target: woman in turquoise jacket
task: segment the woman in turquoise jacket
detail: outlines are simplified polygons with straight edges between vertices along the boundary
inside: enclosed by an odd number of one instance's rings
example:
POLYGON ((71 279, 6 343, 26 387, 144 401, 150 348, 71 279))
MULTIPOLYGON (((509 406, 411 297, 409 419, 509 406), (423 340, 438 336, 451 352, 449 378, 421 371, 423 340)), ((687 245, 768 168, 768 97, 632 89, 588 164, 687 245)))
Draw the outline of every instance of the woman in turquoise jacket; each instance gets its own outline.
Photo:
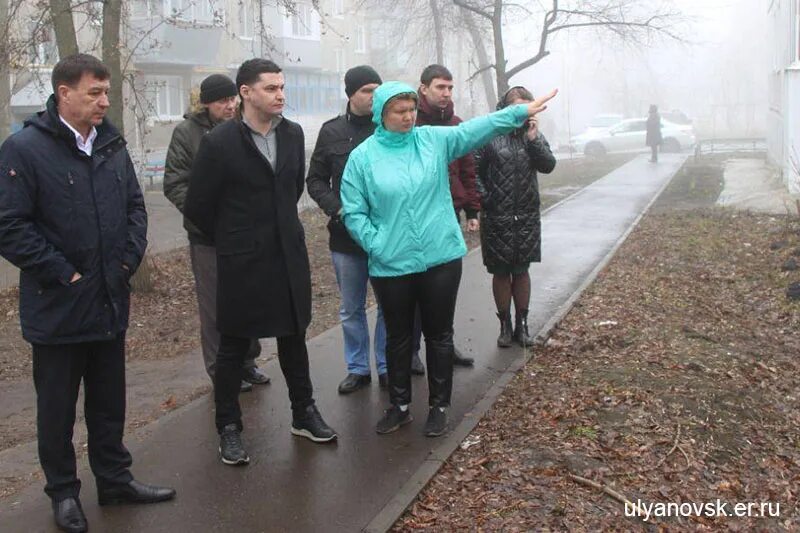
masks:
POLYGON ((510 132, 523 125, 527 119, 545 109, 545 104, 556 92, 526 105, 518 105, 450 127, 432 126, 415 127, 417 96, 413 88, 401 82, 386 82, 377 88, 373 97, 373 120, 376 124, 376 132, 350 154, 341 183, 342 217, 349 232, 369 256, 369 270, 376 296, 382 305, 387 331, 386 352, 391 405, 377 425, 377 433, 388 433, 411 421, 409 406, 411 399, 411 339, 415 308, 419 304, 426 343, 429 389, 429 412, 424 431, 427 436, 440 436, 446 428, 446 409, 449 405, 452 387, 453 321, 457 291, 461 275, 461 259, 467 250, 458 222, 453 216, 448 171, 448 163, 483 145, 496 136, 510 132))

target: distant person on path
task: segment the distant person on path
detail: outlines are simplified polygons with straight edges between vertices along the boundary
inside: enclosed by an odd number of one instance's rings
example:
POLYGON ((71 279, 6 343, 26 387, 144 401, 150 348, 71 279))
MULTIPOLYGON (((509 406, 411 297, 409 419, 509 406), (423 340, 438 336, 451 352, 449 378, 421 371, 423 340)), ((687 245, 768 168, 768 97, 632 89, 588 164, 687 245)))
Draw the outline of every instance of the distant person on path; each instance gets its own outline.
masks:
POLYGON ((650 162, 658 162, 658 153, 659 147, 663 142, 661 130, 661 122, 659 113, 656 105, 650 105, 648 117, 646 123, 646 145, 651 148, 651 157, 650 162))
POLYGON ((450 405, 453 374, 453 317, 466 247, 458 220, 454 217, 447 164, 479 147, 498 135, 512 131, 545 108, 545 104, 555 93, 527 105, 515 105, 490 115, 473 119, 454 127, 415 127, 418 94, 409 86, 400 82, 387 82, 376 88, 373 99, 373 120, 376 125, 375 133, 352 152, 346 166, 341 185, 343 220, 349 232, 368 254, 369 270, 378 300, 383 308, 387 329, 387 361, 391 404, 375 429, 380 434, 391 433, 410 421, 412 337, 415 308, 420 307, 428 368, 429 410, 423 434, 433 437, 443 434, 447 424, 446 408, 450 405))
MULTIPOLYGON (((418 92, 418 106, 416 122, 417 126, 429 125, 434 126, 456 126, 463 120, 455 114, 452 96, 454 88, 453 75, 444 65, 433 64, 426 67, 421 74, 418 92)), ((465 212, 468 232, 479 231, 479 222, 478 213, 481 208, 480 196, 477 191, 474 159, 470 152, 448 164, 448 168, 450 188, 456 220, 460 222, 461 211, 465 212)), ((424 375, 424 368, 418 356, 421 345, 421 318, 417 310, 413 340, 414 352, 412 363, 412 372, 424 375)), ((454 346, 454 365, 468 367, 473 366, 474 360, 461 354, 458 348, 454 346)))
MULTIPOLYGON (((318 135, 306 182, 309 194, 329 218, 329 245, 341 299, 339 312, 344 338, 344 355, 348 374, 338 387, 339 394, 348 394, 371 383, 370 356, 370 338, 365 308, 369 277, 366 253, 350 236, 341 220, 340 182, 347 160, 352 150, 373 133, 375 126, 372 120, 372 95, 382 80, 373 68, 364 65, 350 68, 345 74, 345 91, 348 101, 345 113, 324 123, 318 135)), ((382 310, 379 304, 374 335, 374 357, 380 388, 388 387, 385 351, 386 333, 382 310)))
MULTIPOLYGON (((182 214, 189 185, 192 166, 202 138, 217 125, 235 117, 238 104, 237 88, 230 78, 221 74, 212 74, 201 82, 199 99, 203 109, 183 116, 185 120, 175 127, 166 157, 164 181, 164 194, 182 214)), ((217 276, 216 253, 212 237, 204 234, 184 216, 184 227, 187 231, 192 271, 194 275, 201 330, 201 347, 206 370, 213 383, 220 338, 216 323, 216 304, 217 276)), ((240 391, 251 391, 253 384, 268 384, 271 378, 258 371, 255 360, 262 350, 258 339, 252 339, 244 365, 240 391)))
POLYGON ((105 117, 110 105, 108 94, 111 81, 110 70, 94 56, 78 54, 61 58, 52 71, 53 92, 43 110, 26 122, 24 128, 4 141, 0 151, 0 254, 20 269, 19 291, 22 335, 33 347, 33 376, 37 400, 37 434, 39 458, 46 478, 45 493, 51 498, 56 524, 62 531, 81 532, 89 528, 79 498, 81 483, 76 474, 76 458, 72 440, 80 385, 84 384, 84 410, 88 436, 88 459, 96 480, 99 504, 150 503, 174 498, 175 490, 136 482, 129 470, 133 459, 123 443, 125 416, 125 338, 129 315, 130 279, 142 260, 146 246, 147 217, 143 198, 125 142, 118 130, 105 117))
POLYGON ((281 116, 285 103, 283 74, 279 66, 269 60, 257 58, 242 62, 236 78, 242 109, 242 117, 224 122, 203 137, 192 169, 184 214, 205 234, 214 237, 217 260, 217 326, 221 335, 214 385, 217 429, 220 435, 220 459, 226 465, 246 465, 250 459, 241 441, 242 419, 238 395, 243 365, 253 338, 276 337, 279 363, 287 384, 292 412, 291 433, 319 442, 333 441, 338 436, 323 420, 314 402, 305 335, 311 318, 311 279, 304 230, 298 216, 297 203, 303 193, 305 173, 304 136, 301 126, 281 116))
MULTIPOLYGON (((538 116, 533 116, 523 126, 508 134, 497 137, 476 152, 478 187, 482 197, 481 228, 481 248, 484 264, 493 276, 492 283, 493 293, 501 328, 497 343, 500 348, 512 346, 512 340, 525 347, 533 345, 527 322, 531 288, 529 269, 530 263, 541 261, 541 236, 540 199, 537 172, 550 173, 557 164, 547 141, 538 128, 538 116), (514 301, 515 319, 513 330, 510 311, 512 296, 514 301)), ((533 95, 524 87, 514 86, 501 97, 496 109, 503 109, 511 105, 528 104, 534 100, 533 95)))

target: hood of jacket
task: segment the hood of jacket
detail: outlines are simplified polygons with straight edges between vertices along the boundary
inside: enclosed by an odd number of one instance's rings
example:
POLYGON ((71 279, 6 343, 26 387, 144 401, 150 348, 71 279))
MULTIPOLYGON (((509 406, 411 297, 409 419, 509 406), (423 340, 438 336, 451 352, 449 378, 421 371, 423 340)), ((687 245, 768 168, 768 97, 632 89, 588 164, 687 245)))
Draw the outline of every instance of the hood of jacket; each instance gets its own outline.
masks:
MULTIPOLYGON (((55 95, 51 95, 46 103, 45 110, 38 112, 24 121, 24 127, 36 127, 66 141, 71 145, 75 145, 75 137, 71 130, 60 120, 56 102, 55 95)), ((109 122, 107 118, 104 118, 101 124, 96 127, 97 133, 97 137, 94 143, 94 147, 99 147, 120 136, 118 130, 109 122)))
POLYGON ((373 109, 372 120, 376 127, 374 134, 377 140, 383 144, 390 145, 402 145, 411 141, 413 137, 412 134, 416 126, 412 125, 412 128, 407 132, 392 132, 385 129, 383 125, 382 115, 385 107, 389 100, 401 94, 408 94, 414 97, 418 102, 417 93, 410 85, 397 81, 389 81, 380 85, 373 94, 373 109))
POLYGON ((430 105, 425 97, 419 91, 418 96, 418 120, 431 125, 450 125, 454 115, 454 103, 451 99, 444 109, 430 105))
POLYGON ((211 118, 209 113, 207 109, 203 109, 203 110, 191 113, 184 114, 184 119, 190 120, 202 128, 208 129, 212 129, 216 124, 211 118))

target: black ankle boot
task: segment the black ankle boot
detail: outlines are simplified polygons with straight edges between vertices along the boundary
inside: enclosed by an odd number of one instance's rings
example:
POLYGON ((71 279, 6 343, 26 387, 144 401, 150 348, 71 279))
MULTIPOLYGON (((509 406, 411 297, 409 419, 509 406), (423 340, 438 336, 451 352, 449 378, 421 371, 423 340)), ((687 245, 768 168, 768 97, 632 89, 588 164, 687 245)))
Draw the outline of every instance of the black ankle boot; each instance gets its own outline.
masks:
POLYGON ((512 325, 509 311, 508 310, 502 313, 497 313, 497 316, 501 324, 501 329, 500 334, 497 339, 497 347, 510 347, 512 344, 512 334, 513 336, 512 325))
POLYGON ((533 338, 529 335, 527 319, 528 311, 527 309, 517 310, 516 315, 515 326, 513 335, 514 341, 524 347, 528 347, 532 346, 534 342, 533 338))

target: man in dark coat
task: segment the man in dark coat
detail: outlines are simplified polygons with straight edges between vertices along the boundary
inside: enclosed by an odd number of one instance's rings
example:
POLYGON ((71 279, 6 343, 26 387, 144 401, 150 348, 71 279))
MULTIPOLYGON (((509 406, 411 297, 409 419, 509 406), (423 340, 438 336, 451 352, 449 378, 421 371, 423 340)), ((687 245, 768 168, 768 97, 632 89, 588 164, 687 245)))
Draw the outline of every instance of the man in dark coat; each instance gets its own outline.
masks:
POLYGON ((217 299, 217 326, 221 335, 214 387, 217 429, 220 435, 220 453, 223 464, 245 465, 250 461, 241 441, 242 422, 238 396, 242 367, 252 338, 277 337, 280 366, 286 380, 293 412, 291 432, 318 442, 332 441, 338 436, 323 420, 314 403, 305 338, 305 332, 311 317, 311 280, 304 231, 297 213, 297 203, 304 189, 304 136, 301 126, 282 117, 284 105, 284 77, 276 63, 263 59, 251 59, 240 65, 236 81, 242 103, 242 117, 219 125, 203 138, 193 167, 183 212, 203 233, 212 237, 216 246, 218 276, 217 299))
POLYGON ((104 118, 109 106, 110 71, 93 56, 78 54, 61 59, 52 72, 53 93, 45 110, 26 121, 24 129, 8 138, 0 149, 0 254, 20 269, 20 316, 23 337, 32 344, 34 381, 37 397, 37 430, 39 457, 46 479, 45 492, 52 500, 56 524, 64 531, 86 531, 87 524, 79 499, 80 483, 76 474, 76 460, 72 440, 76 403, 82 379, 84 385, 89 461, 97 483, 99 504, 131 502, 146 503, 172 499, 175 490, 141 484, 133 479, 129 469, 133 460, 122 442, 125 416, 125 337, 129 312, 129 279, 141 262, 146 246, 147 217, 142 194, 124 140, 118 131, 104 118))
MULTIPOLYGON (((367 254, 350 236, 340 218, 341 203, 340 194, 340 183, 349 154, 363 141, 373 133, 375 126, 372 120, 372 93, 382 81, 376 71, 367 65, 350 68, 345 75, 345 91, 349 99, 345 113, 324 123, 320 130, 311 160, 307 181, 309 194, 330 218, 328 225, 330 235, 329 244, 341 297, 340 316, 344 337, 344 346, 347 375, 337 388, 340 394, 351 393, 371 383, 370 360, 370 338, 365 309, 367 289, 369 279, 367 254)), ((380 387, 388 387, 385 351, 386 332, 381 309, 379 304, 375 330, 374 351, 380 387)))
MULTIPOLYGON (((237 88, 231 79, 221 74, 213 74, 202 81, 200 88, 200 99, 202 110, 185 115, 185 120, 174 128, 166 158, 163 193, 182 213, 189 184, 192 165, 202 138, 216 125, 235 117, 238 103, 237 88)), ((201 346, 206 370, 213 383, 219 340, 219 333, 216 326, 216 293, 217 281, 216 252, 211 238, 203 234, 197 227, 184 217, 184 224, 190 244, 190 256, 198 303, 201 331, 201 346)), ((257 370, 255 359, 262 352, 258 339, 253 339, 244 366, 240 391, 251 391, 253 384, 267 384, 271 379, 257 370)))
MULTIPOLYGON (((455 126, 461 123, 462 119, 455 114, 452 96, 454 86, 452 73, 444 65, 433 64, 426 67, 421 74, 420 81, 416 125, 455 126)), ((465 210, 468 232, 479 231, 480 198, 475 187, 475 166, 473 156, 468 154, 448 164, 450 187, 456 218, 460 219, 460 211, 465 210)), ((424 374, 424 368, 418 356, 421 343, 421 319, 418 311, 415 318, 413 345, 412 372, 416 374, 424 374)), ((473 359, 462 355, 455 347, 453 365, 470 367, 475 363, 473 359)))

